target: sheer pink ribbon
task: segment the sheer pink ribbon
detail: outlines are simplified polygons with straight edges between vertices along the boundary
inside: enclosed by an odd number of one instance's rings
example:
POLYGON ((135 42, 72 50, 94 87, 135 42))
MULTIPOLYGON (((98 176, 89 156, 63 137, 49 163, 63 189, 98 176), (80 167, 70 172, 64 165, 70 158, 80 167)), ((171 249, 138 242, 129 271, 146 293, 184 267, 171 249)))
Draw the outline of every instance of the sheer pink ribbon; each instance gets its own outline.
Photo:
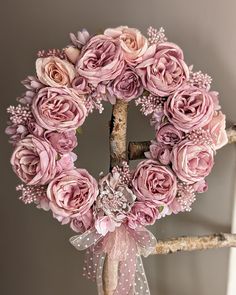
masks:
POLYGON ((80 235, 74 236, 70 239, 71 244, 78 250, 86 250, 85 260, 84 273, 89 279, 96 280, 98 289, 98 295, 104 295, 102 275, 106 254, 112 261, 116 261, 118 266, 118 280, 113 295, 150 295, 150 292, 143 265, 141 255, 146 257, 155 250, 156 240, 152 233, 142 226, 138 226, 134 231, 125 225, 122 225, 113 232, 108 233, 105 237, 98 233, 95 228, 93 228, 80 235))

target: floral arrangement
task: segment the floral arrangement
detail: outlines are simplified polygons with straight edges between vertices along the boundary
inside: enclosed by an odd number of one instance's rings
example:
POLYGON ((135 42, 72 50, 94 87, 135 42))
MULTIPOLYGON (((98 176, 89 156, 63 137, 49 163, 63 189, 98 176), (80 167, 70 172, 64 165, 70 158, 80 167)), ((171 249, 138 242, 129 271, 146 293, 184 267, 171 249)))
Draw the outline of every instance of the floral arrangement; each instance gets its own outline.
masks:
POLYGON ((91 36, 85 29, 75 34, 70 34, 71 43, 62 50, 57 49, 40 51, 36 60, 36 75, 28 77, 22 82, 27 91, 18 99, 19 105, 8 107, 9 121, 6 130, 14 149, 11 159, 12 168, 22 182, 16 189, 21 192, 20 199, 26 204, 34 203, 37 207, 52 212, 54 218, 63 224, 69 224, 73 231, 82 234, 71 238, 71 243, 80 250, 87 249, 87 256, 85 270, 88 277, 97 279, 98 291, 102 294, 102 267, 106 253, 119 262, 119 280, 114 294, 150 294, 143 269, 140 255, 147 255, 154 249, 156 240, 145 227, 151 225, 164 216, 190 210, 197 194, 207 191, 206 177, 211 172, 216 151, 227 143, 227 135, 225 129, 225 116, 221 111, 217 92, 211 90, 211 79, 207 74, 193 71, 193 67, 186 64, 182 49, 175 44, 168 42, 163 29, 148 28, 147 38, 137 29, 122 26, 107 29, 100 35, 91 36), (98 181, 85 169, 75 167, 76 155, 73 151, 77 146, 76 132, 85 122, 87 116, 97 109, 102 114, 104 100, 114 105, 118 99, 127 102, 135 100, 136 105, 141 107, 141 112, 150 118, 150 122, 155 131, 155 139, 151 141, 150 150, 145 154, 146 159, 140 162, 134 170, 130 170, 128 163, 115 167, 106 175, 101 175, 98 181))

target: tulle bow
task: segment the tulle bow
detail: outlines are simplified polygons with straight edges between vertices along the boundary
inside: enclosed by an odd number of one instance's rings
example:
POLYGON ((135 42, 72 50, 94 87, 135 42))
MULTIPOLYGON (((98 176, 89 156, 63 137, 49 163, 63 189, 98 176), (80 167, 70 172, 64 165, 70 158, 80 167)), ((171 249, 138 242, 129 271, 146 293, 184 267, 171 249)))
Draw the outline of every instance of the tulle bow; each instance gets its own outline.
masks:
POLYGON ((70 238, 71 244, 78 250, 86 250, 85 260, 84 273, 89 279, 96 280, 99 295, 104 295, 104 288, 102 276, 103 272, 105 259, 107 259, 115 266, 115 271, 117 271, 117 278, 110 287, 113 291, 113 295, 150 295, 150 292, 143 265, 141 255, 146 257, 155 250, 156 240, 152 233, 142 226, 139 226, 134 230, 125 225, 122 225, 113 232, 109 232, 105 237, 98 233, 95 228, 88 230, 82 234, 70 238))

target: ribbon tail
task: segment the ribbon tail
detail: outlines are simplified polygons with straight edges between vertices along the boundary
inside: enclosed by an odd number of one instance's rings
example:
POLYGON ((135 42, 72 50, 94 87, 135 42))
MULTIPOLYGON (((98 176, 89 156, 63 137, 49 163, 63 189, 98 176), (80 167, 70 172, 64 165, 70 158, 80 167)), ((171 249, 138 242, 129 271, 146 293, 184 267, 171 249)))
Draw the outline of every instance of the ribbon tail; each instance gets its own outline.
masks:
POLYGON ((98 295, 104 295, 103 277, 103 275, 104 263, 106 254, 104 253, 103 252, 100 256, 97 267, 96 275, 96 279, 98 295))
POLYGON ((136 271, 135 278, 135 295, 150 295, 150 291, 144 268, 141 256, 139 254, 137 257, 136 271))
POLYGON ((70 243, 79 251, 87 249, 93 245, 97 244, 103 237, 102 235, 98 233, 96 229, 94 227, 80 235, 74 236, 70 238, 70 243))

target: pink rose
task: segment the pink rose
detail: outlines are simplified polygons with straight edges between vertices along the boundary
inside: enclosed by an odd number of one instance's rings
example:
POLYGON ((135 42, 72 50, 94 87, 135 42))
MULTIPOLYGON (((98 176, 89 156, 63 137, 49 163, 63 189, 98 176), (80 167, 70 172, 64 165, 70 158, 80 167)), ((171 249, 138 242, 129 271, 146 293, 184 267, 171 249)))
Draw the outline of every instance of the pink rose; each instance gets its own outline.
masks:
POLYGON ((88 212, 91 207, 95 201, 98 194, 98 188, 96 180, 84 169, 75 169, 68 171, 64 171, 50 182, 47 189, 47 196, 49 200, 49 205, 54 214, 55 217, 63 222, 64 219, 68 221, 72 218, 79 218, 88 212))
POLYGON ((141 78, 145 88, 154 95, 161 96, 168 96, 176 91, 189 77, 189 70, 187 65, 185 64, 182 50, 175 44, 167 42, 156 45, 151 45, 143 56, 142 61, 136 68, 138 74, 141 78))
POLYGON ((142 35, 140 31, 134 28, 130 28, 126 26, 119 26, 121 27, 114 28, 110 28, 105 30, 104 35, 109 36, 115 39, 118 39, 120 43, 122 49, 124 53, 124 57, 127 63, 133 65, 137 65, 142 59, 142 57, 146 51, 148 47, 148 42, 146 38, 142 35))
POLYGON ((46 139, 48 140, 56 151, 62 154, 65 153, 67 153, 71 151, 77 146, 77 142, 76 131, 74 130, 68 130, 70 131, 61 132, 61 133, 54 131, 50 132, 45 134, 46 139))
POLYGON ((160 126, 156 132, 156 141, 164 144, 173 146, 174 145, 178 143, 182 140, 184 133, 181 131, 175 128, 172 124, 166 123, 160 126))
POLYGON ((151 141, 151 143, 149 147, 149 152, 145 152, 145 156, 150 159, 156 160, 160 162, 160 163, 164 165, 168 165, 170 163, 171 153, 171 147, 163 144, 161 144, 155 141, 151 141))
POLYGON ((137 167, 134 173, 132 183, 133 187, 139 201, 147 201, 152 204, 159 205, 163 205, 171 203, 175 197, 177 192, 177 183, 176 178, 169 168, 162 166, 155 161, 151 160, 145 160, 140 162, 137 167))
POLYGON ((138 201, 134 203, 134 205, 131 210, 130 214, 128 216, 128 226, 133 229, 135 229, 138 225, 142 224, 140 225, 146 226, 154 224, 156 220, 158 215, 158 211, 156 208, 156 207, 148 205, 146 202, 145 202, 138 201))
POLYGON ((173 147, 172 154, 172 167, 179 179, 185 182, 191 184, 203 180, 210 172, 213 166, 214 162, 214 153, 210 146, 202 144, 197 144, 191 141, 186 140, 173 147))
POLYGON ((89 229, 93 225, 94 221, 93 214, 93 210, 91 209, 89 209, 86 213, 79 217, 73 218, 71 221, 70 226, 73 231, 80 233, 82 233, 89 229))
POLYGON ((19 141, 15 149, 11 158, 11 162, 14 171, 21 180, 29 185, 41 185, 46 184, 52 179, 53 179, 56 173, 56 158, 57 154, 55 150, 44 140, 38 138, 28 134, 28 136, 20 141, 19 141))
POLYGON ((221 148, 222 147, 227 144, 228 140, 227 134, 225 129, 226 127, 226 119, 224 114, 220 111, 215 113, 211 121, 205 126, 204 125, 204 129, 208 131, 210 135, 213 142, 214 146, 216 150, 221 148))
POLYGON ((75 69, 73 65, 69 62, 67 60, 63 60, 55 56, 48 56, 50 57, 42 58, 38 58, 36 61, 36 71, 38 79, 44 84, 52 87, 69 86, 74 78, 75 76, 75 69))
POLYGON ((164 112, 170 121, 176 128, 181 130, 185 132, 189 132, 195 129, 200 128, 208 124, 211 120, 213 116, 214 112, 214 103, 212 97, 212 93, 195 87, 188 86, 179 90, 172 96, 170 96, 164 106, 164 112))
POLYGON ((143 88, 142 83, 138 75, 130 68, 126 67, 119 77, 118 75, 118 77, 113 81, 112 81, 108 87, 108 92, 109 90, 110 95, 114 96, 117 98, 125 101, 128 102, 135 98, 139 97, 143 92, 143 88))
POLYGON ((87 44, 83 47, 80 58, 76 66, 77 72, 88 80, 88 82, 96 86, 101 82, 107 82, 114 79, 121 74, 124 65, 123 54, 119 42, 115 40, 110 37, 102 35, 98 35, 91 38, 87 44))
POLYGON ((48 130, 52 130, 63 131, 67 130, 75 129, 81 126, 84 122, 86 118, 87 114, 87 110, 84 104, 85 97, 81 95, 79 97, 75 92, 69 89, 61 88, 51 88, 47 87, 40 90, 38 94, 33 101, 32 106, 32 111, 37 123, 42 127, 48 130))

